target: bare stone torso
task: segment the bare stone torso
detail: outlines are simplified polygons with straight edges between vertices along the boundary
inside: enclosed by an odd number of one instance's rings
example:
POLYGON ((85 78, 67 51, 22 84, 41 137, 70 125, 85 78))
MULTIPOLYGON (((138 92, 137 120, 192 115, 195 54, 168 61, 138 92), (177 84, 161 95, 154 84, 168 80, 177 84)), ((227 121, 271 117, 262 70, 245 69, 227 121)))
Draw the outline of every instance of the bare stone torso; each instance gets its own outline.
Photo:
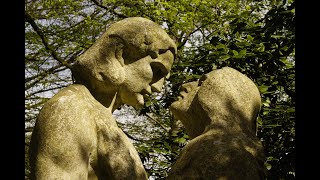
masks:
POLYGON ((66 178, 77 179, 98 179, 119 179, 129 177, 138 177, 132 179, 147 179, 140 159, 136 151, 123 132, 118 127, 115 120, 112 117, 111 111, 106 108, 92 97, 89 91, 83 85, 71 85, 61 91, 46 103, 39 116, 33 134, 34 141, 32 145, 34 150, 31 154, 31 158, 37 158, 33 161, 38 165, 31 164, 35 170, 36 178, 43 179, 41 177, 62 179, 66 178), (38 153, 38 157, 33 156, 38 153), (62 168, 64 173, 60 173, 62 168))

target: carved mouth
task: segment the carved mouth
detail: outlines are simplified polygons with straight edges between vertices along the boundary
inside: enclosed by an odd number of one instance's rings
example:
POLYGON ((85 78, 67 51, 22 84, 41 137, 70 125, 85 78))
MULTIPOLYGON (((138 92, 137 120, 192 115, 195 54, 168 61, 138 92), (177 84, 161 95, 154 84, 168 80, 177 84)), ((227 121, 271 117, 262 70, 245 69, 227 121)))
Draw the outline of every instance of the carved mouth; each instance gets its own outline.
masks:
POLYGON ((179 95, 177 97, 178 100, 184 99, 186 96, 188 92, 184 89, 179 93, 179 95))

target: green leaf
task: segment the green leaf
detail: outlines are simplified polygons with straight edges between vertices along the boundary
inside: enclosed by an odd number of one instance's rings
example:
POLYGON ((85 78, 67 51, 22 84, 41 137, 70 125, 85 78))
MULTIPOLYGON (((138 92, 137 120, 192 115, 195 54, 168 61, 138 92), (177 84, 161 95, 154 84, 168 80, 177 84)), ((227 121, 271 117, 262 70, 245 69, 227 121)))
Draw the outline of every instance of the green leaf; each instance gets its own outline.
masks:
POLYGON ((224 44, 219 44, 215 47, 218 49, 225 49, 226 48, 224 44))
MULTIPOLYGON (((265 105, 263 106, 269 107, 271 106, 267 103, 265 102, 261 104, 265 105)), ((264 115, 268 113, 268 112, 265 113, 264 111, 264 115)))
POLYGON ((161 11, 160 10, 156 10, 154 11, 157 16, 161 15, 161 11))
POLYGON ((186 142, 186 139, 182 137, 175 139, 175 143, 176 142, 180 144, 182 144, 186 142))
POLYGON ((224 55, 219 58, 220 61, 224 61, 230 58, 230 56, 228 55, 224 55))
POLYGON ((255 39, 250 35, 248 35, 247 38, 249 41, 253 41, 255 39))
POLYGON ((236 50, 232 50, 232 52, 234 56, 238 56, 238 52, 236 50))
POLYGON ((244 57, 246 54, 246 49, 242 49, 239 53, 239 56, 244 57))
POLYGON ((212 63, 212 70, 217 69, 217 65, 214 63, 212 63))
POLYGON ((266 164, 264 164, 268 171, 269 170, 272 168, 272 165, 266 162, 264 163, 266 164))
POLYGON ((166 148, 166 149, 171 151, 171 146, 166 142, 164 142, 164 144, 166 148))
POLYGON ((265 48, 264 44, 262 43, 261 42, 258 46, 257 50, 260 52, 264 52, 265 48))
POLYGON ((262 118, 259 116, 258 115, 257 122, 258 126, 262 126, 263 122, 262 123, 262 118))
POLYGON ((262 86, 258 86, 258 88, 261 94, 264 94, 266 91, 267 93, 267 91, 269 87, 270 86, 260 85, 262 86))
POLYGON ((277 39, 281 38, 285 38, 285 36, 283 35, 271 35, 271 37, 277 39))
POLYGON ((145 104, 146 107, 150 107, 152 103, 150 102, 152 101, 147 101, 145 104))

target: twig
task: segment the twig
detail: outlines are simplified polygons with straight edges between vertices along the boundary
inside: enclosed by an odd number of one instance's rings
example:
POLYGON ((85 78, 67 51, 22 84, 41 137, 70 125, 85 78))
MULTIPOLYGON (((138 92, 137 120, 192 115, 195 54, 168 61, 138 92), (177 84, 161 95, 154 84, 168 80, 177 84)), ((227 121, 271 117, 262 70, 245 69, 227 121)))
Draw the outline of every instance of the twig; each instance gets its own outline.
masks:
POLYGON ((54 59, 55 59, 61 63, 63 65, 71 69, 72 69, 72 66, 65 61, 60 57, 59 56, 56 51, 55 52, 50 44, 49 45, 43 33, 37 25, 32 17, 26 12, 25 13, 25 20, 29 23, 39 36, 41 38, 42 42, 47 50, 50 52, 54 59))
POLYGON ((151 117, 150 115, 146 114, 145 113, 146 116, 158 124, 159 124, 162 129, 164 129, 168 134, 168 130, 157 120, 151 117))
POLYGON ((120 14, 116 12, 115 11, 115 10, 102 5, 103 4, 101 4, 96 0, 91 0, 93 3, 99 7, 104 9, 108 11, 112 11, 112 13, 113 13, 119 17, 122 18, 126 18, 128 17, 122 14, 120 14))

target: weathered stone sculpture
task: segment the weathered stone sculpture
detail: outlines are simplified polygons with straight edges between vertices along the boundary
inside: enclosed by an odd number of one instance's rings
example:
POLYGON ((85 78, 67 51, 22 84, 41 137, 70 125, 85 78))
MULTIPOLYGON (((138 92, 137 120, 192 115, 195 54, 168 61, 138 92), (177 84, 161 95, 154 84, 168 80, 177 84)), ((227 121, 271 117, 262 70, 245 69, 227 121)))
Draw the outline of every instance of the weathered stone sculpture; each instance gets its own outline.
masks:
POLYGON ((182 87, 181 97, 171 105, 171 109, 175 118, 180 120, 185 127, 187 132, 192 139, 183 149, 180 156, 170 171, 167 180, 192 180, 196 179, 221 180, 259 180, 265 178, 264 159, 264 154, 262 144, 256 136, 256 121, 260 108, 261 99, 259 91, 253 82, 247 77, 234 69, 225 66, 224 68, 213 71, 203 76, 200 80, 184 84, 182 87))
POLYGON ((148 179, 146 172, 136 150, 125 134, 117 125, 115 120, 112 116, 112 112, 123 104, 139 107, 144 104, 144 95, 161 89, 165 78, 170 70, 176 53, 176 45, 161 27, 149 20, 143 18, 135 17, 122 20, 111 25, 92 47, 79 57, 74 65, 72 70, 76 83, 65 88, 60 91, 44 105, 39 115, 32 135, 30 151, 31 178, 47 180, 52 179, 69 179, 73 180, 88 179, 107 179, 111 180, 132 179, 148 179))

